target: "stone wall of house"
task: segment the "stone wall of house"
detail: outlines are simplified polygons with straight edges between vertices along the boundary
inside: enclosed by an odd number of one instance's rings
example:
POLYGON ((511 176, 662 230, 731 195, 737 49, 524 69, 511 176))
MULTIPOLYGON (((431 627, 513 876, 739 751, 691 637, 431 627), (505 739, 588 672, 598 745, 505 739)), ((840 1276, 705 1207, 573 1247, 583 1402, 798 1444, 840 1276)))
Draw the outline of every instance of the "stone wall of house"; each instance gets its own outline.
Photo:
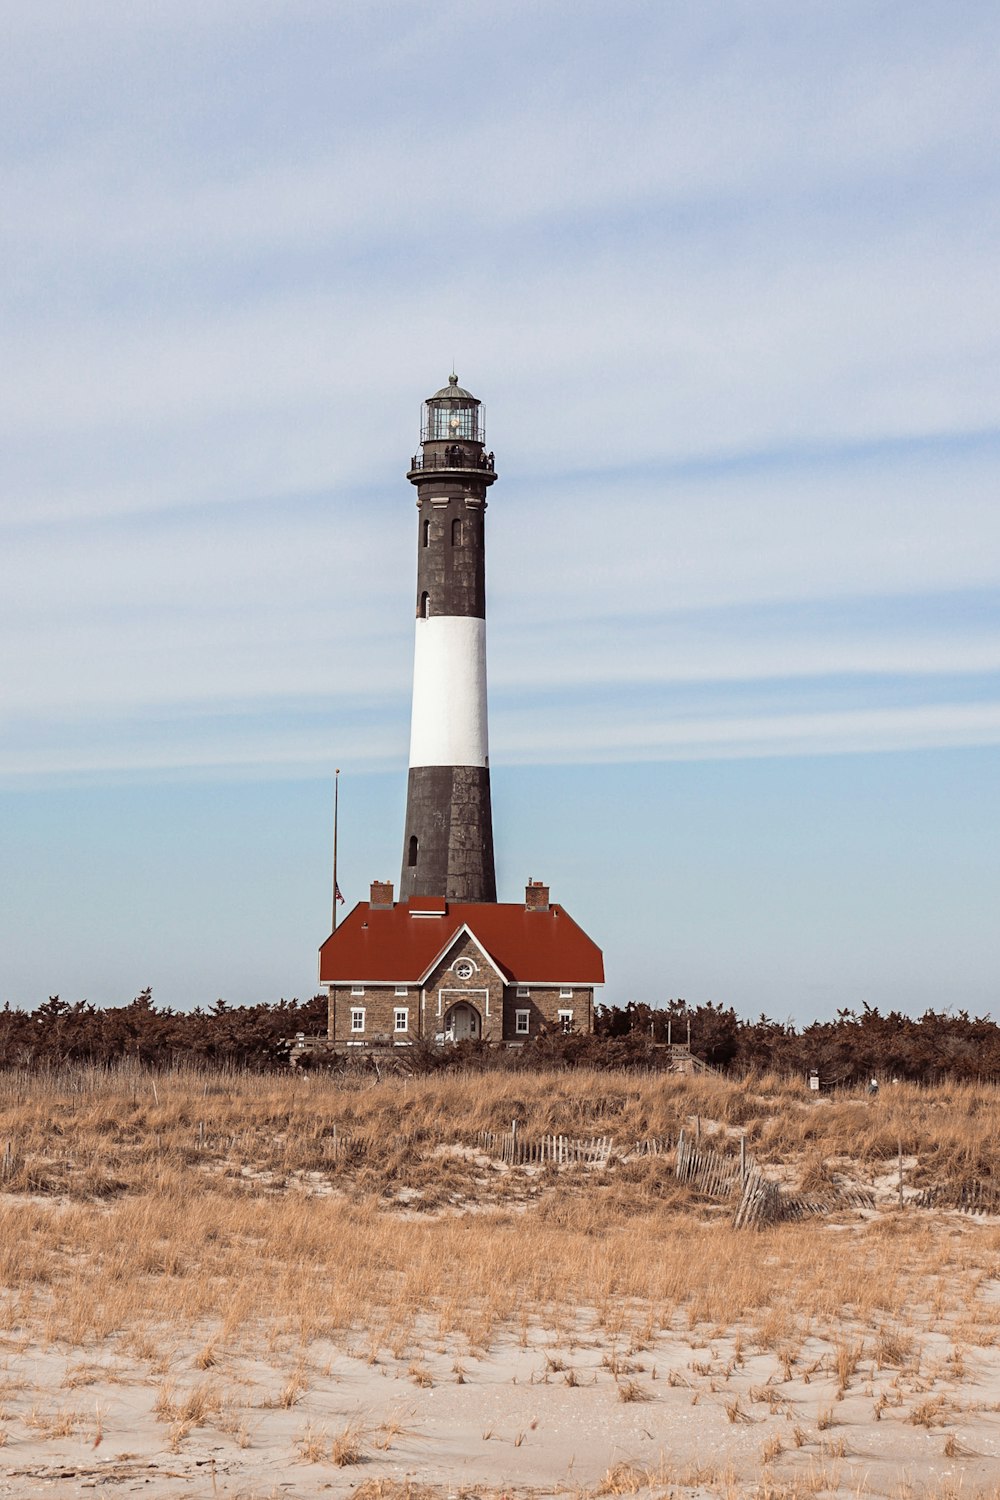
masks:
POLYGON ((397 994, 395 985, 364 985, 362 994, 355 994, 351 986, 332 987, 328 1016, 328 1035, 338 1041, 357 1041, 370 1042, 377 1039, 400 1042, 414 1041, 420 1034, 420 987, 409 986, 405 995, 397 994), (396 1031, 395 1014, 397 1009, 407 1009, 407 1027, 405 1031, 396 1031), (352 1010, 364 1010, 364 1030, 354 1031, 352 1024, 352 1010))
POLYGON ((516 985, 506 985, 501 975, 470 936, 461 934, 429 975, 423 990, 412 984, 405 995, 397 994, 393 985, 364 985, 362 994, 353 993, 350 985, 331 988, 327 1035, 338 1042, 411 1042, 421 1037, 432 1041, 447 1030, 449 1009, 462 1001, 473 1007, 478 1017, 476 1036, 488 1042, 517 1042, 564 1030, 560 1011, 572 1011, 570 1029, 576 1034, 589 1034, 593 1028, 593 987, 571 986, 572 993, 566 996, 558 986, 528 986, 528 995, 518 996, 516 985), (352 1010, 364 1010, 364 1029, 356 1032, 352 1025, 352 1010), (406 1031, 395 1030, 396 1009, 407 1009, 406 1031), (528 1031, 518 1031, 518 1011, 528 1011, 528 1031))
POLYGON ((431 1040, 446 1029, 448 1009, 455 1004, 464 1002, 473 1006, 479 1015, 482 1040, 494 1042, 502 1041, 504 1034, 504 981, 500 974, 478 946, 467 934, 462 934, 428 977, 425 985, 424 1034, 431 1040), (469 965, 473 967, 470 975, 461 971, 469 965))
POLYGON ((570 1028, 574 1034, 589 1034, 593 1028, 593 988, 572 985, 570 995, 564 995, 561 987, 529 986, 527 995, 518 995, 518 986, 506 986, 504 997, 504 1039, 510 1041, 525 1041, 543 1034, 553 1035, 564 1030, 561 1011, 571 1011, 570 1028), (518 1012, 527 1012, 528 1032, 518 1031, 518 1012))

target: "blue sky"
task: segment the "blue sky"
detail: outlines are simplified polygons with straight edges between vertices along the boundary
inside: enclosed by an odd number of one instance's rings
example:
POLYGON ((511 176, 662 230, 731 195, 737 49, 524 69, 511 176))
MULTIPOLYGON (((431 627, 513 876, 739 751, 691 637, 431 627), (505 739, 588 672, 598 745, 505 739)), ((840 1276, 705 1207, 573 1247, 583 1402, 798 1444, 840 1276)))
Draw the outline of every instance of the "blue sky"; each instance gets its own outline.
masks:
POLYGON ((408 734, 416 513, 404 472, 418 439, 419 403, 452 368, 483 399, 500 475, 488 516, 491 743, 501 898, 540 877, 606 948, 609 1001, 684 995, 805 1021, 850 1004, 1000 1010, 997 829, 1000 726, 1000 156, 1000 12, 986 3, 474 4, 457 10, 419 4, 49 0, 7 10, 0 53, 0 316, 0 1001, 32 1005, 50 993, 120 1004, 146 985, 173 1006, 310 994, 329 914, 330 773, 343 767, 342 886, 352 901, 374 876, 398 878, 408 734))

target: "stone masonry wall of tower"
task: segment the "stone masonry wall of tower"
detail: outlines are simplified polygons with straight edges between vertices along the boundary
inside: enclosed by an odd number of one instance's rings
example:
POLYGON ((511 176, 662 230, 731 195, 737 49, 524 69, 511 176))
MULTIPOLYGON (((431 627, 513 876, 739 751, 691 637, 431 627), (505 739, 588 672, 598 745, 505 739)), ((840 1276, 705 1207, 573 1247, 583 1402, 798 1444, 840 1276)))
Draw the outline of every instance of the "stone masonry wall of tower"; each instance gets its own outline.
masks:
POLYGON ((485 449, 481 404, 452 377, 448 385, 426 401, 420 454, 415 457, 407 478, 416 486, 418 507, 416 617, 411 743, 400 894, 403 901, 416 894, 464 901, 496 901, 496 889, 489 773, 485 649, 485 516, 487 490, 497 477, 485 449))

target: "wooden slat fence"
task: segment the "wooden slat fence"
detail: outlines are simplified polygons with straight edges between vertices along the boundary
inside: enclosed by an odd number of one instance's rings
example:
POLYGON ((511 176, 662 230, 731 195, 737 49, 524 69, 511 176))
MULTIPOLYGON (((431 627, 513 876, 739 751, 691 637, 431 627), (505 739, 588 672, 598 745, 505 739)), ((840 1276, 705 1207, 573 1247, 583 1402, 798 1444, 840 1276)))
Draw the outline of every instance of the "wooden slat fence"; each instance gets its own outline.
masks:
POLYGON ((980 1180, 958 1184, 938 1184, 926 1188, 908 1200, 912 1205, 922 1208, 940 1207, 957 1209, 970 1214, 981 1213, 1000 1214, 1000 1189, 995 1184, 980 1180))
POLYGON ((710 1196, 727 1197, 742 1185, 742 1175, 739 1161, 703 1146, 697 1141, 690 1141, 682 1130, 677 1141, 675 1172, 678 1181, 683 1182, 710 1196))
POLYGON ((777 1184, 766 1179, 754 1163, 748 1170, 734 1215, 733 1224, 735 1228, 756 1227, 779 1222, 786 1217, 785 1202, 777 1184))
POLYGON ((812 1198, 782 1190, 778 1184, 766 1179, 757 1165, 751 1163, 734 1216, 734 1227, 755 1227, 813 1216, 823 1216, 846 1207, 874 1209, 875 1201, 873 1194, 861 1188, 848 1188, 840 1189, 823 1198, 812 1198))
POLYGON ((541 1164, 548 1162, 556 1164, 583 1163, 606 1165, 610 1160, 614 1145, 613 1138, 607 1136, 589 1140, 576 1139, 561 1135, 549 1134, 533 1139, 527 1138, 517 1131, 507 1132, 481 1131, 477 1142, 483 1151, 510 1165, 541 1164))
POLYGON ((838 1188, 824 1196, 815 1198, 779 1189, 781 1197, 781 1218, 791 1220, 814 1216, 822 1216, 847 1208, 876 1209, 875 1195, 863 1188, 838 1188))
POLYGON ((658 1156, 667 1154, 673 1149, 674 1143, 673 1138, 668 1136, 648 1138, 635 1143, 630 1149, 628 1154, 635 1157, 652 1156, 658 1156))
MULTIPOLYGON (((222 1152, 228 1155, 254 1155, 262 1148, 260 1136, 248 1131, 209 1136, 204 1121, 199 1121, 192 1144, 195 1150, 222 1152)), ((352 1136, 341 1134, 335 1126, 331 1133, 312 1137, 319 1142, 321 1154, 325 1157, 336 1159, 350 1155, 356 1155, 365 1149, 363 1141, 352 1136)), ((162 1137, 157 1133, 155 1137, 157 1148, 162 1149, 162 1137)), ((5 1158, 0 1155, 0 1179, 3 1175, 5 1158)))
POLYGON ((739 1159, 724 1155, 701 1145, 697 1137, 692 1142, 682 1131, 677 1144, 675 1172, 679 1181, 687 1183, 709 1196, 728 1198, 739 1193, 733 1217, 734 1227, 753 1227, 816 1215, 822 1215, 847 1207, 874 1209, 875 1197, 865 1189, 844 1187, 820 1199, 785 1191, 776 1183, 766 1178, 758 1164, 746 1154, 745 1143, 741 1139, 739 1159))

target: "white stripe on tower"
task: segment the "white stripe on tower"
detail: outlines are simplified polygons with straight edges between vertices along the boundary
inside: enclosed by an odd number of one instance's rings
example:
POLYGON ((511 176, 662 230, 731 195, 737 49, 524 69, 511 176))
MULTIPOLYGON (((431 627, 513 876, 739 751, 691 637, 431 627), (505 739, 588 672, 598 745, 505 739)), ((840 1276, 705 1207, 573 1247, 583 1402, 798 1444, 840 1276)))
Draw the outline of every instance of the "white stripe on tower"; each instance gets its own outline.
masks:
POLYGON ((409 766, 488 766, 488 742, 485 620, 474 616, 439 616, 416 620, 410 753, 409 766))

